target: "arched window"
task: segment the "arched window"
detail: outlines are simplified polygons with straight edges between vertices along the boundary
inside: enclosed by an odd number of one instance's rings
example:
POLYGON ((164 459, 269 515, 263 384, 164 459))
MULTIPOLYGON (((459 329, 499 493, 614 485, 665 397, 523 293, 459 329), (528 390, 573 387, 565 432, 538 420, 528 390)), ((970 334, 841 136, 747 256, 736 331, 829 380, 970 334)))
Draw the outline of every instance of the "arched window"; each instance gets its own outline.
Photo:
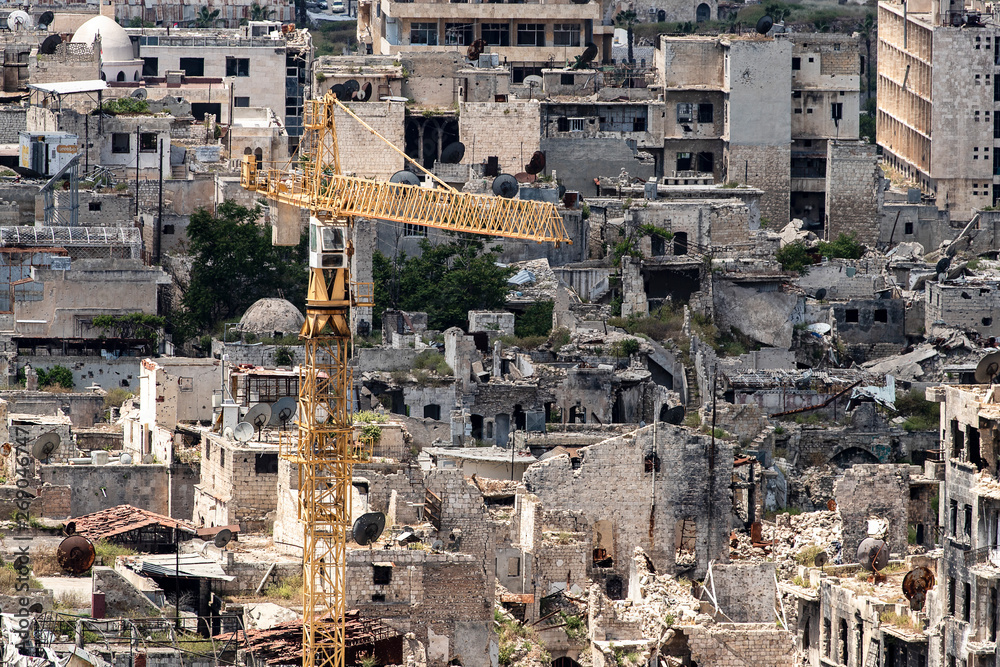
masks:
POLYGON ((124 82, 126 80, 126 76, 124 71, 119 71, 118 76, 117 74, 116 80, 120 82, 124 82))
POLYGON ((702 3, 697 6, 696 12, 696 21, 701 22, 710 20, 711 16, 711 7, 706 3, 702 3))

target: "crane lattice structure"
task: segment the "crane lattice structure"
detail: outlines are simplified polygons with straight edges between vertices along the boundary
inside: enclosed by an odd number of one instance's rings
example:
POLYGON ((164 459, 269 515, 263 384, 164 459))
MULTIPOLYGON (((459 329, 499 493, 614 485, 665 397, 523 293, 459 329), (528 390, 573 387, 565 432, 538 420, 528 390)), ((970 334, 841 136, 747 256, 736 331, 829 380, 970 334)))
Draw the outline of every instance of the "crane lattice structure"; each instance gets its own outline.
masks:
POLYGON ((420 166, 329 93, 323 99, 306 102, 303 135, 297 156, 280 168, 262 168, 253 156, 244 156, 241 166, 241 186, 273 201, 310 210, 310 271, 305 322, 299 335, 305 342, 305 363, 300 367, 297 430, 281 442, 281 456, 299 466, 299 518, 304 524, 303 563, 303 667, 345 667, 346 537, 350 522, 353 465, 370 455, 371 442, 356 442, 353 436, 352 376, 349 361, 352 307, 374 307, 372 284, 351 282, 350 262, 353 252, 351 233, 355 216, 427 226, 445 230, 545 242, 571 242, 556 207, 549 203, 500 198, 459 192, 420 166), (335 110, 341 110, 439 184, 436 188, 390 183, 344 175, 341 170, 334 117, 335 110))

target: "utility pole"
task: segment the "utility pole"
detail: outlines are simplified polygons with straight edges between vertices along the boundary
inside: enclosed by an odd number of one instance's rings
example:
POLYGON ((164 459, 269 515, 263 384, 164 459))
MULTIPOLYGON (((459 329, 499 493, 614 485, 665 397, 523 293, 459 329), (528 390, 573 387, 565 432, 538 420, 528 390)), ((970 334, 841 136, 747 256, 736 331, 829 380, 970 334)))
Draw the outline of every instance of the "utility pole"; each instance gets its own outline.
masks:
POLYGON ((140 147, 140 128, 137 123, 136 132, 136 164, 135 187, 136 188, 135 195, 135 217, 138 217, 139 213, 139 183, 140 161, 141 152, 140 147))
POLYGON ((162 222, 163 200, 163 146, 164 140, 161 136, 159 140, 159 149, 158 153, 159 165, 159 181, 158 204, 158 210, 154 229, 153 250, 153 264, 160 264, 162 222))

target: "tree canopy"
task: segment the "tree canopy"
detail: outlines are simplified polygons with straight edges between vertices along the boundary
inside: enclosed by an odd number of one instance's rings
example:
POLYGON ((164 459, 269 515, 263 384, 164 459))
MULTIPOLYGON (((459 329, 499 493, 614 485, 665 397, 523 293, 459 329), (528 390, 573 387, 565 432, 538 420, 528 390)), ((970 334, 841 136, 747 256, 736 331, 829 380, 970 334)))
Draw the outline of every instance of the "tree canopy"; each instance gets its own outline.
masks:
POLYGON ((200 331, 209 331, 224 320, 240 317, 248 307, 261 298, 276 297, 287 299, 303 310, 308 280, 306 236, 294 247, 273 246, 269 228, 256 224, 261 212, 260 207, 248 208, 227 200, 218 206, 215 215, 203 207, 192 214, 187 230, 190 252, 194 259, 189 283, 182 299, 183 312, 175 326, 180 337, 185 339, 200 331))
POLYGON ((427 312, 429 329, 443 330, 455 326, 464 328, 467 324, 469 310, 503 309, 509 288, 506 282, 515 270, 495 265, 500 246, 486 249, 482 240, 461 239, 434 246, 425 238, 420 241, 421 253, 420 257, 407 257, 403 252, 394 260, 376 251, 373 260, 373 274, 375 286, 375 313, 376 323, 380 322, 382 312, 388 308, 427 312))

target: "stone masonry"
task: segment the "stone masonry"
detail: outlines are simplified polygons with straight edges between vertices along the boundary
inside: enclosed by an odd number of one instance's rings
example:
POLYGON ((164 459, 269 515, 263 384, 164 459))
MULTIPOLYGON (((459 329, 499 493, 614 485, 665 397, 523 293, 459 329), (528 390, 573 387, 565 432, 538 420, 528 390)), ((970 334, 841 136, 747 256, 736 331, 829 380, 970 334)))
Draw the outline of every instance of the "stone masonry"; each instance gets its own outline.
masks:
POLYGON ((862 141, 842 141, 830 140, 827 145, 827 186, 825 202, 827 239, 834 240, 842 233, 854 235, 861 244, 872 245, 878 240, 879 230, 876 224, 882 192, 880 185, 882 179, 875 146, 862 141))

